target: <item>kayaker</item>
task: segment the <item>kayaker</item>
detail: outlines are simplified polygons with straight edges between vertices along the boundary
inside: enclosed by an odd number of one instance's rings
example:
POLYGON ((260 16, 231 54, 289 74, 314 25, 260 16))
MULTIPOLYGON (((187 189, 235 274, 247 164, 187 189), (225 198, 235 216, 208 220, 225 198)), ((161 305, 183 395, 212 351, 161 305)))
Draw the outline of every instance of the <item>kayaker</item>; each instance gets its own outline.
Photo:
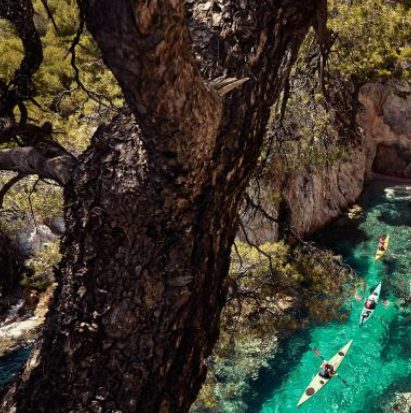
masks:
POLYGON ((386 245, 385 241, 383 237, 379 237, 379 244, 378 249, 381 251, 385 251, 386 249, 386 245))
POLYGON ((366 308, 372 310, 374 310, 376 308, 377 304, 374 300, 366 300, 365 307, 366 308))
POLYGON ((322 365, 319 373, 321 377, 329 379, 330 378, 338 375, 335 371, 332 365, 329 364, 328 361, 324 361, 322 365))

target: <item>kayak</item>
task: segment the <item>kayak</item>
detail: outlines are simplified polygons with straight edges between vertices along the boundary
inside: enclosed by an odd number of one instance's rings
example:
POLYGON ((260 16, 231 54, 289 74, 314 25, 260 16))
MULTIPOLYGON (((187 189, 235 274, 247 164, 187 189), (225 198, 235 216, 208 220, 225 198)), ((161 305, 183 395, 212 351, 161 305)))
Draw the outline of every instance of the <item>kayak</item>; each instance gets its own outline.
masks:
POLYGON ((377 249, 376 255, 375 257, 375 261, 379 260, 385 253, 388 249, 390 237, 388 234, 387 237, 385 239, 385 246, 386 246, 385 250, 383 250, 377 249))
MULTIPOLYGON (((368 321, 374 311, 375 311, 376 307, 372 309, 367 309, 364 303, 364 307, 361 313, 360 317, 360 321, 359 326, 363 325, 366 321, 368 321)), ((374 290, 369 296, 365 303, 370 300, 373 300, 378 301, 380 295, 381 289, 381 283, 379 283, 377 287, 374 290)))
MULTIPOLYGON (((296 407, 298 407, 319 392, 328 382, 332 378, 326 378, 322 377, 318 372, 301 397, 296 407)), ((345 357, 351 345, 353 340, 350 340, 341 350, 330 359, 328 363, 333 366, 335 372, 338 369, 345 357)))

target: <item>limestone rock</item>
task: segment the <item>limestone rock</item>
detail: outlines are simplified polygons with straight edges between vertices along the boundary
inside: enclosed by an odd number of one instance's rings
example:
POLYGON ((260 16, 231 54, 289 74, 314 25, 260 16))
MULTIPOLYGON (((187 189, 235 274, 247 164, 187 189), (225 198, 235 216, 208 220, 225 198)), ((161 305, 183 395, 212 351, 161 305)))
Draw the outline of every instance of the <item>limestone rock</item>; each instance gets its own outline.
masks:
POLYGON ((396 394, 396 399, 391 403, 384 409, 384 412, 389 413, 409 413, 411 410, 411 393, 400 393, 396 394))
MULTIPOLYGON (((373 82, 362 87, 359 94, 359 100, 363 107, 358 113, 357 122, 359 137, 357 145, 345 159, 334 162, 328 170, 312 167, 297 170, 285 178, 285 172, 280 172, 279 176, 273 177, 271 187, 260 199, 264 208, 273 218, 279 218, 278 188, 282 186, 287 188, 282 195, 288 200, 292 234, 300 239, 319 229, 337 217, 355 203, 362 191, 365 182, 373 178, 376 173, 403 178, 411 178, 411 88, 406 85, 398 83, 383 84, 373 82), (287 184, 283 184, 287 178, 287 184)), ((260 243, 279 239, 278 225, 265 221, 261 214, 255 214, 252 218, 246 217, 247 228, 251 228, 249 237, 260 243)), ((356 218, 361 215, 351 210, 348 214, 349 218, 356 218)))

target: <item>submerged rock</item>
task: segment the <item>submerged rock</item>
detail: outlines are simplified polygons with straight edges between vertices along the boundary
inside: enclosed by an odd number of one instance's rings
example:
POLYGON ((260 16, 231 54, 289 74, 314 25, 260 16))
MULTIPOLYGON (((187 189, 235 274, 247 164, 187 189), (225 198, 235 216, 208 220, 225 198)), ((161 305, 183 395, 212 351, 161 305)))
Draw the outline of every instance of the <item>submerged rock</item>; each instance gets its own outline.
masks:
POLYGON ((397 392, 395 401, 389 404, 384 410, 384 412, 389 413, 409 413, 411 410, 411 393, 398 393, 397 392))
POLYGON ((363 217, 364 215, 363 208, 360 206, 356 204, 355 203, 347 212, 347 214, 348 218, 353 219, 358 219, 363 217))

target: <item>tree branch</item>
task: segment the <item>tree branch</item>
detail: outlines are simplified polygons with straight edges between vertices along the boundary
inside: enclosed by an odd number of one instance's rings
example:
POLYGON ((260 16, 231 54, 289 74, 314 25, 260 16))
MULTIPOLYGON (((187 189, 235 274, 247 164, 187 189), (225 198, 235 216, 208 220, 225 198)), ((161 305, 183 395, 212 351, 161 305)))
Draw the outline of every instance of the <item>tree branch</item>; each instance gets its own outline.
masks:
POLYGON ((94 100, 99 106, 103 106, 110 110, 115 110, 113 103, 108 96, 102 95, 88 89, 86 87, 80 78, 80 70, 78 67, 76 62, 77 58, 76 51, 76 47, 80 45, 80 41, 85 29, 85 22, 84 7, 82 1, 78 1, 79 11, 79 25, 70 47, 68 51, 67 55, 71 55, 70 64, 74 71, 74 77, 77 84, 80 89, 83 90, 89 99, 94 100), (105 103, 106 100, 109 103, 105 103))
POLYGON ((48 5, 48 4, 47 0, 41 0, 41 2, 46 12, 48 17, 52 24, 55 30, 58 35, 60 34, 59 31, 58 27, 54 19, 53 13, 51 11, 48 5))
POLYGON ((26 147, 11 149, 5 149, 0 151, 0 169, 5 170, 18 172, 22 174, 36 174, 43 178, 51 179, 57 182, 61 185, 65 185, 69 180, 71 176, 71 171, 77 162, 76 158, 54 142, 47 143, 43 142, 34 147, 26 147))
POLYGON ((1 188, 0 193, 0 210, 4 208, 3 207, 4 198, 7 193, 11 188, 14 185, 26 176, 26 174, 20 173, 19 174, 13 177, 1 188))

